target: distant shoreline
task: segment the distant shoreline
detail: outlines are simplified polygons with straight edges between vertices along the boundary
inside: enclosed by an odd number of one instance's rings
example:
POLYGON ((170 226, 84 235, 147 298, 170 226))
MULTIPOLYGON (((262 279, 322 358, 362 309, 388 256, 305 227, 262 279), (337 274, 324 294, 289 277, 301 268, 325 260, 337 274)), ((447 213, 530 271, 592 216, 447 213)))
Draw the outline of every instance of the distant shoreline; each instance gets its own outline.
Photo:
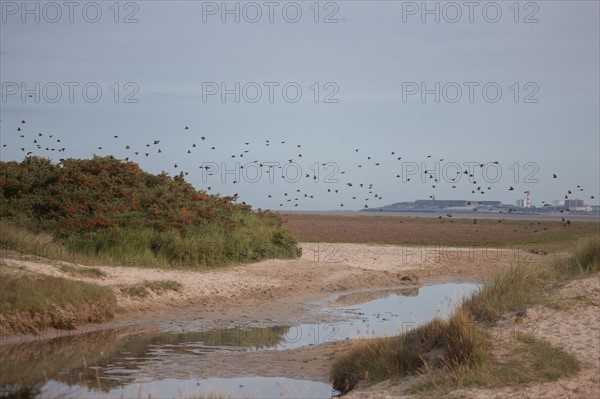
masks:
POLYGON ((370 216, 413 217, 427 217, 438 218, 439 216, 446 217, 447 214, 451 214, 452 218, 507 219, 530 220, 556 220, 560 221, 564 218, 573 221, 596 221, 600 222, 600 213, 573 213, 575 212, 553 213, 548 212, 540 213, 518 212, 476 212, 454 211, 442 209, 440 210, 420 211, 379 211, 375 210, 369 211, 338 211, 334 210, 312 211, 293 210, 285 211, 274 211, 283 215, 288 214, 315 214, 334 215, 357 216, 361 215, 370 216))

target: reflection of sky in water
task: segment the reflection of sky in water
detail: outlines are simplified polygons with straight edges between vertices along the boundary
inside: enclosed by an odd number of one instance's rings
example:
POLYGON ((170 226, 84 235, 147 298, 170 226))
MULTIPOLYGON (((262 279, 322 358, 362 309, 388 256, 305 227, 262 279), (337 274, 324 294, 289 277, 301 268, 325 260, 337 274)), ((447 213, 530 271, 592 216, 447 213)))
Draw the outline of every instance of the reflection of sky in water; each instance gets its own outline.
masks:
POLYGON ((105 392, 93 391, 83 387, 71 386, 55 381, 49 381, 40 392, 40 397, 62 397, 109 398, 187 398, 205 395, 222 395, 226 397, 261 398, 330 398, 333 392, 330 384, 319 382, 302 380, 280 377, 237 377, 233 378, 181 379, 165 379, 157 381, 147 381, 130 384, 105 392))
MULTIPOLYGON (((279 377, 267 377, 251 376, 260 373, 250 367, 239 369, 235 364, 237 352, 271 351, 297 348, 346 339, 392 335, 411 329, 435 316, 448 317, 460 300, 479 288, 476 284, 463 283, 419 287, 417 296, 409 296, 382 290, 380 294, 389 296, 354 305, 328 309, 335 321, 341 318, 349 320, 344 322, 251 328, 239 325, 234 328, 200 329, 183 332, 165 331, 158 333, 135 334, 118 341, 111 347, 100 348, 100 344, 83 346, 79 357, 56 360, 62 370, 43 378, 41 397, 185 397, 214 393, 221 393, 235 397, 330 397, 332 388, 327 383, 279 377), (215 353, 231 356, 227 363, 216 368, 210 355, 215 353), (73 362, 73 358, 87 357, 87 366, 73 362), (221 374, 229 368, 229 375, 221 374), (238 375, 245 377, 224 378, 238 375)), ((66 348, 77 341, 64 338, 60 344, 66 348)), ((348 294, 345 298, 360 300, 362 293, 348 294)), ((376 298, 378 293, 366 291, 376 298)), ((60 353, 55 347, 51 352, 60 353)), ((29 367, 27 361, 22 366, 29 367)))
POLYGON ((478 285, 470 283, 452 283, 421 287, 417 296, 407 296, 392 294, 385 298, 376 299, 362 304, 345 307, 340 309, 357 319, 349 322, 314 324, 303 324, 291 327, 284 337, 284 342, 277 345, 275 349, 290 349, 304 346, 349 339, 369 337, 379 337, 393 335, 409 330, 437 316, 447 318, 453 309, 463 298, 476 290, 478 285))

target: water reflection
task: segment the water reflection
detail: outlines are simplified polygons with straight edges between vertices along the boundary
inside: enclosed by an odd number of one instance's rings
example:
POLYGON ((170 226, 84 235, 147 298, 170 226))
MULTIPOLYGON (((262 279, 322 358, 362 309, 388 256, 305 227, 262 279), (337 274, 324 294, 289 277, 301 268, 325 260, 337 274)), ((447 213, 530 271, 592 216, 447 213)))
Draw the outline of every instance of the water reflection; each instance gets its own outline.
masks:
POLYGON ((288 373, 288 365, 281 368, 273 368, 273 357, 240 357, 244 354, 274 353, 279 350, 300 348, 323 343, 362 337, 372 337, 390 335, 405 331, 436 316, 447 317, 455 305, 465 296, 477 289, 476 284, 444 284, 435 286, 387 291, 364 291, 338 296, 329 312, 333 312, 332 320, 347 318, 347 322, 282 326, 251 327, 240 324, 232 328, 190 325, 190 331, 141 333, 134 328, 120 328, 38 342, 0 346, 0 394, 22 389, 30 389, 19 396, 64 397, 158 397, 167 396, 185 397, 218 393, 239 397, 288 397, 284 392, 299 392, 299 397, 330 397, 332 387, 326 383, 326 375, 318 377, 288 373), (260 360, 268 364, 253 365, 260 360))
POLYGON ((87 365, 101 364, 104 357, 119 350, 118 345, 129 336, 137 334, 137 327, 126 327, 114 329, 98 331, 77 335, 66 336, 44 341, 33 341, 20 344, 0 346, 0 386, 25 384, 26 386, 43 381, 63 371, 87 365))
POLYGON ((234 378, 178 379, 171 378, 158 381, 149 381, 139 382, 104 391, 100 391, 71 386, 55 381, 50 381, 40 390, 40 397, 50 397, 121 398, 195 398, 199 397, 232 398, 236 397, 244 398, 329 398, 335 393, 329 384, 321 382, 294 379, 282 377, 238 377, 234 378))
POLYGON ((49 340, 0 347, 0 354, 3 361, 0 366, 0 386, 22 386, 26 383, 30 385, 50 379, 70 385, 84 385, 89 388, 106 392, 134 381, 141 371, 151 368, 159 368, 179 355, 201 355, 213 352, 248 350, 259 350, 263 348, 271 348, 282 342, 289 326, 275 326, 262 328, 213 328, 200 331, 178 333, 166 332, 137 334, 121 330, 109 330, 49 340))
POLYGON ((370 301, 387 298, 393 295, 408 297, 417 297, 419 294, 420 286, 411 286, 409 287, 405 287, 392 289, 370 290, 361 290, 354 292, 341 295, 335 299, 331 306, 336 307, 359 305, 365 304, 370 301))

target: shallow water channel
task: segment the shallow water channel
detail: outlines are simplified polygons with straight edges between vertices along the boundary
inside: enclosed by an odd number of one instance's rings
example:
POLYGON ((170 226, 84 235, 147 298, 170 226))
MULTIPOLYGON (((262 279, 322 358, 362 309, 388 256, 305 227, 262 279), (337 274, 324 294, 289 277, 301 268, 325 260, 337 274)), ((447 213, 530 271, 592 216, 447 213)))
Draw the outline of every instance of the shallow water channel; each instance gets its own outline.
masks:
POLYGON ((286 368, 270 367, 269 359, 276 359, 286 350, 300 350, 322 344, 356 338, 392 335, 409 330, 435 316, 447 317, 458 302, 479 287, 474 283, 452 283, 420 287, 361 291, 339 294, 317 304, 331 322, 277 326, 236 325, 223 328, 208 327, 182 323, 153 332, 138 332, 134 325, 49 340, 0 346, 0 396, 16 389, 30 390, 32 396, 49 397, 120 398, 159 398, 170 397, 193 398, 223 395, 227 397, 260 398, 300 397, 305 398, 329 398, 334 393, 326 375, 300 371, 287 372, 286 368))

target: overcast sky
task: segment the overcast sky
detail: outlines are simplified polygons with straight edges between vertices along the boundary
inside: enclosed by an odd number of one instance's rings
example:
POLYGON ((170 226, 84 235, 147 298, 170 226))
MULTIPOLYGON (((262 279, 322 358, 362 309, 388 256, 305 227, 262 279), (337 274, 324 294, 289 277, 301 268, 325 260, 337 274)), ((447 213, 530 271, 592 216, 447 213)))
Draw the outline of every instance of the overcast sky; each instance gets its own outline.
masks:
POLYGON ((197 187, 228 195, 235 193, 256 208, 311 210, 356 209, 419 199, 499 200, 510 204, 530 190, 534 204, 568 197, 598 204, 600 156, 599 87, 599 1, 473 2, 427 2, 424 10, 421 1, 249 2, 156 1, 114 2, 1 2, 0 74, 2 89, 0 118, 1 160, 21 160, 29 152, 54 159, 108 154, 133 160, 150 172, 189 173, 186 179, 197 187))

